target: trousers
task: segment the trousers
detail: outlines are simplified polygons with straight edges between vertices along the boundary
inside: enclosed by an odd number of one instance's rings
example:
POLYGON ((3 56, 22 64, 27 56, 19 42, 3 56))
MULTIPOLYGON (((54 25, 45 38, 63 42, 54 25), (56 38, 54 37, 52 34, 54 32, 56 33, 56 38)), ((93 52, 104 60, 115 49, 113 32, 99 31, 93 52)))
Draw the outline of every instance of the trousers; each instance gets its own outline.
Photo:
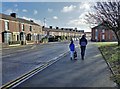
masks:
POLYGON ((74 51, 70 51, 70 56, 73 60, 74 58, 74 51))
POLYGON ((87 46, 81 46, 81 57, 84 58, 86 47, 87 46))

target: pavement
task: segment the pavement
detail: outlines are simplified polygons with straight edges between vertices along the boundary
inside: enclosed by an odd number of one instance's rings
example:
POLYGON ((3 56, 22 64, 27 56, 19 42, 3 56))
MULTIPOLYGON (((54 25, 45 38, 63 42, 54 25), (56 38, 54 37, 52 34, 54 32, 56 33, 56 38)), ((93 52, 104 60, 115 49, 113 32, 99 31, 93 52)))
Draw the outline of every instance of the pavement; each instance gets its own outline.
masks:
POLYGON ((90 42, 87 47, 86 52, 85 60, 81 60, 80 53, 80 47, 76 48, 76 50, 78 54, 77 60, 70 60, 70 54, 68 54, 61 59, 59 61, 45 69, 29 79, 18 86, 16 87, 114 87, 117 85, 110 79, 111 73, 105 61, 99 51, 97 46, 90 42))

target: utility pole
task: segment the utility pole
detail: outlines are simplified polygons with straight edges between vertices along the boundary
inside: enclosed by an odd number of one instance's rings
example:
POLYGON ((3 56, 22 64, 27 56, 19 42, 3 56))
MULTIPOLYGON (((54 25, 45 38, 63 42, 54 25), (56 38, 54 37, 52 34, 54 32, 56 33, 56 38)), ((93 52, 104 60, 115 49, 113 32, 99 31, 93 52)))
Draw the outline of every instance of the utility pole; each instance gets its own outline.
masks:
POLYGON ((44 18, 44 26, 45 28, 45 24, 46 18, 44 18))
MULTIPOLYGON (((44 18, 44 27, 45 29, 46 22, 46 18, 44 18)), ((46 36, 47 35, 47 31, 45 31, 46 36)))

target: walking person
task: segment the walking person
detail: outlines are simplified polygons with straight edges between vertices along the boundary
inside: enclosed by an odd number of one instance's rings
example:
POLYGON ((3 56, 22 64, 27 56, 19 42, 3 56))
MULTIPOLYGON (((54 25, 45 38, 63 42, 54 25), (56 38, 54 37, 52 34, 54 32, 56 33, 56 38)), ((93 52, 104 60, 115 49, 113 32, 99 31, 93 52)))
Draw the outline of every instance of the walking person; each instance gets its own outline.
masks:
POLYGON ((87 42, 86 36, 84 35, 82 35, 82 37, 79 41, 79 42, 81 49, 81 57, 83 61, 84 59, 85 53, 87 42))
POLYGON ((71 42, 69 46, 70 50, 70 59, 73 60, 74 58, 75 45, 74 44, 72 39, 71 42))

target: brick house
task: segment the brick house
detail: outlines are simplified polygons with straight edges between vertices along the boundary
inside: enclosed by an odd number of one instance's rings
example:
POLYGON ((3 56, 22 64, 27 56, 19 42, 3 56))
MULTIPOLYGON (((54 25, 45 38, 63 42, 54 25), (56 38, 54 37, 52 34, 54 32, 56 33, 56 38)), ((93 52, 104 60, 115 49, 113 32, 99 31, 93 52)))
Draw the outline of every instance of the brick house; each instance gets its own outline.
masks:
POLYGON ((43 26, 43 30, 42 28, 44 34, 46 35, 44 36, 49 36, 47 37, 52 36, 57 37, 61 39, 63 38, 68 39, 68 40, 72 38, 75 39, 76 37, 76 39, 80 37, 81 37, 81 36, 84 32, 84 30, 80 30, 69 28, 61 28, 55 27, 57 28, 52 28, 52 26, 51 26, 48 28, 47 28, 43 26))
POLYGON ((13 40, 12 37, 13 39, 13 33, 11 32, 16 32, 20 31, 19 30, 15 28, 19 28, 15 25, 18 24, 17 21, 17 19, 11 16, 3 14, 0 14, 1 15, 0 19, 1 25, 0 24, 1 28, 0 26, 2 32, 1 33, 2 43, 9 44, 9 42, 13 40), (17 31, 17 30, 18 30, 18 31, 17 31))
MULTIPOLYGON (((20 35, 22 36, 19 37, 22 37, 23 34, 23 41, 24 40, 28 42, 26 43, 32 42, 39 43, 39 42, 41 39, 42 30, 42 26, 39 25, 33 22, 35 21, 32 20, 28 21, 30 20, 26 20, 24 19, 19 18, 17 19, 21 22, 21 26, 20 35), (25 37, 25 38, 24 39, 24 37, 25 37)), ((21 39, 22 39, 22 38, 21 38, 21 39)))
POLYGON ((116 41, 116 38, 114 32, 111 30, 106 29, 102 24, 99 25, 92 28, 91 34, 92 38, 91 36, 91 41, 103 42, 106 41, 107 42, 112 41, 116 41))
POLYGON ((3 24, 1 25, 0 26, 1 31, 0 29, 1 32, 0 33, 1 38, 0 36, 0 41, 5 44, 17 43, 21 43, 22 41, 22 44, 26 44, 27 41, 30 41, 39 42, 41 36, 40 36, 42 32, 42 28, 41 26, 37 24, 32 21, 27 20, 19 18, 16 18, 16 13, 12 13, 11 15, 0 14, 1 18, 0 16, 0 24, 3 24))
POLYGON ((0 17, 0 45, 2 42, 2 25, 1 14, 0 17))
POLYGON ((21 45, 31 43, 37 43, 41 42, 42 38, 46 37, 47 36, 53 36, 58 39, 58 38, 69 39, 73 38, 77 38, 82 37, 80 36, 84 33, 84 29, 83 31, 75 29, 69 28, 61 28, 55 27, 57 28, 52 28, 52 26, 51 26, 48 28, 42 28, 42 26, 41 26, 36 23, 33 22, 35 21, 23 19, 22 18, 18 18, 16 17, 16 13, 12 13, 11 15, 0 14, 0 25, 1 23, 0 27, 1 31, 0 29, 0 41, 1 43, 9 45, 10 44, 23 44, 21 45))

